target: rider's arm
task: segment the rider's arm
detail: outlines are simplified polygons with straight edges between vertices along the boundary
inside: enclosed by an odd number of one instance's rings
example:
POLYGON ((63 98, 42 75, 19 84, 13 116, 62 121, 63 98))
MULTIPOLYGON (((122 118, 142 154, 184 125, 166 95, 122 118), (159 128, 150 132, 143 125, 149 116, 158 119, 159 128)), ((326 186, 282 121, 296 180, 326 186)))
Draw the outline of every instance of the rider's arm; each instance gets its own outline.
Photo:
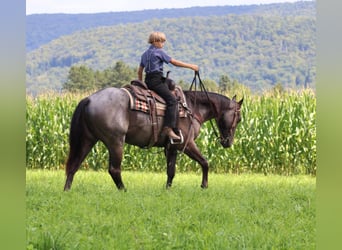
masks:
POLYGON ((141 82, 142 81, 143 73, 143 69, 145 69, 141 66, 139 66, 138 73, 138 78, 141 82))
POLYGON ((191 69, 195 71, 198 71, 199 69, 199 67, 197 65, 193 64, 186 63, 172 58, 171 59, 170 63, 174 65, 175 66, 187 68, 191 69))

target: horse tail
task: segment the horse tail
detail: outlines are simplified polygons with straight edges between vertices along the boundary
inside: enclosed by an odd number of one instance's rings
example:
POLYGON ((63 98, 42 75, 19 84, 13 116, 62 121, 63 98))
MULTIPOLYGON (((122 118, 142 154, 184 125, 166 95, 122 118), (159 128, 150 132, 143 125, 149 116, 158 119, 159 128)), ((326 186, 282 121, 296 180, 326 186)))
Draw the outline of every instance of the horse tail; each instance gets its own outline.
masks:
MULTIPOLYGON (((83 147, 82 147, 84 139, 86 126, 84 116, 86 106, 89 104, 90 100, 88 97, 81 100, 75 110, 73 114, 70 126, 69 143, 70 148, 69 153, 69 154, 66 166, 66 172, 67 174, 74 170, 73 168, 75 167, 73 163, 77 157, 78 158, 79 158, 83 147)), ((78 166, 75 170, 77 171, 78 166)))

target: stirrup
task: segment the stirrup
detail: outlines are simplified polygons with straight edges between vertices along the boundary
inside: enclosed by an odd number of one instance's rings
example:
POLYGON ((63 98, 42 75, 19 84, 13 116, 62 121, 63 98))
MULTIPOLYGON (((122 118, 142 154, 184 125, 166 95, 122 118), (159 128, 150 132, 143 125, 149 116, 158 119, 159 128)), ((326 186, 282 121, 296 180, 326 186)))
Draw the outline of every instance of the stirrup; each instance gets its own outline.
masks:
POLYGON ((170 139, 170 143, 173 144, 182 144, 184 142, 184 138, 182 134, 181 130, 178 130, 180 138, 180 140, 175 140, 171 138, 170 139))

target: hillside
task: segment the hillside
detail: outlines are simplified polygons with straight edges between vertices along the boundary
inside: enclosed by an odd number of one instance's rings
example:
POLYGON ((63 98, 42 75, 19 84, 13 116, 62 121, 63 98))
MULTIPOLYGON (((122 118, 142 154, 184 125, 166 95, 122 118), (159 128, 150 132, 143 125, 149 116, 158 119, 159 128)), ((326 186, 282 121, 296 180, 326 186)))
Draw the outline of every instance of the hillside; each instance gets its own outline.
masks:
MULTIPOLYGON (((273 9, 266 14, 230 14, 226 15, 155 19, 139 22, 98 27, 75 32, 70 35, 62 36, 32 51, 27 53, 27 93, 38 93, 49 89, 59 90, 66 79, 70 66, 76 64, 83 64, 99 70, 105 69, 112 66, 118 61, 122 61, 132 67, 137 67, 141 54, 148 46, 146 42, 148 34, 153 30, 160 30, 166 32, 168 39, 164 49, 172 56, 180 60, 196 63, 200 66, 202 78, 208 78, 218 81, 220 75, 228 75, 233 78, 257 91, 269 88, 278 83, 282 84, 286 87, 314 87, 315 83, 316 29, 316 20, 312 2, 302 2, 294 4, 275 4, 262 6, 266 9, 273 9), (298 15, 292 15, 285 11, 291 5, 298 15)), ((192 81, 193 73, 188 70, 171 67, 172 77, 176 80, 192 81)))
POLYGON ((315 17, 315 2, 282 3, 281 6, 278 4, 256 5, 227 6, 213 7, 196 7, 180 9, 160 9, 139 11, 123 12, 115 12, 91 14, 35 14, 26 16, 26 50, 29 52, 61 36, 71 34, 77 31, 84 30, 101 26, 111 26, 120 24, 137 23, 153 19, 176 18, 202 16, 219 16, 231 14, 245 15, 252 14, 270 14, 280 16, 303 16, 301 15, 315 17))

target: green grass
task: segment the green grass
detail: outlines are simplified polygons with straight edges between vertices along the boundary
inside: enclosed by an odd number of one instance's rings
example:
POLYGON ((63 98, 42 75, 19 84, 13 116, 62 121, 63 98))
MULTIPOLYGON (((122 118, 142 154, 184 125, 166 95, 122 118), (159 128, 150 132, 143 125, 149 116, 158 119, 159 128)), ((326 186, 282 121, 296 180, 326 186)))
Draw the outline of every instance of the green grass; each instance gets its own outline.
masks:
POLYGON ((27 170, 26 184, 27 230, 27 249, 315 249, 316 230, 315 225, 315 178, 307 176, 293 176, 289 177, 279 176, 215 174, 209 173, 209 187, 206 191, 200 188, 201 175, 195 174, 176 174, 173 187, 169 191, 164 189, 166 174, 123 171, 123 178, 128 192, 118 192, 107 172, 81 171, 77 172, 70 192, 62 192, 65 179, 63 171, 40 171, 27 170))

